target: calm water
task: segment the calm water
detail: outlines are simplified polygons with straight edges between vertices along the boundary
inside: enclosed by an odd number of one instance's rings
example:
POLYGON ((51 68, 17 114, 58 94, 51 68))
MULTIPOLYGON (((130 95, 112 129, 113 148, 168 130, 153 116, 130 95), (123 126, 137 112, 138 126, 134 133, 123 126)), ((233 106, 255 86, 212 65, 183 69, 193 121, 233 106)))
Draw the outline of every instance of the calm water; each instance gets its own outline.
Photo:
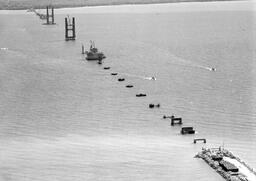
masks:
POLYGON ((202 161, 192 157, 204 146, 218 146, 223 145, 256 169, 256 121, 256 89, 256 69, 254 61, 255 45, 255 15, 253 11, 198 11, 188 11, 133 13, 85 13, 75 13, 77 24, 77 40, 73 42, 64 42, 64 24, 63 19, 67 12, 56 14, 56 26, 46 26, 33 14, 0 14, 0 92, 0 181, 67 181, 102 180, 106 181, 119 180, 168 180, 185 181, 189 180, 208 181, 219 181, 223 179, 202 161), (108 56, 103 65, 85 61, 80 53, 82 42, 89 48, 89 40, 94 40, 97 47, 108 56), (184 126, 193 126, 198 134, 191 136, 183 136, 179 135, 180 127, 171 127, 169 121, 160 118, 173 113, 184 118, 184 126), (192 143, 193 138, 207 138, 207 145, 192 143), (161 103, 161 109, 148 109, 148 103, 161 103), (136 99, 135 94, 143 92, 149 96, 136 99), (131 90, 124 87, 129 83, 135 85, 131 90), (118 77, 126 78, 126 82, 117 82, 118 77), (118 72, 119 76, 110 76, 110 72, 118 72), (147 80, 150 76, 155 76, 157 81, 147 80), (209 67, 216 67, 216 72, 209 71, 209 67), (110 66, 111 70, 104 70, 103 66, 110 66))

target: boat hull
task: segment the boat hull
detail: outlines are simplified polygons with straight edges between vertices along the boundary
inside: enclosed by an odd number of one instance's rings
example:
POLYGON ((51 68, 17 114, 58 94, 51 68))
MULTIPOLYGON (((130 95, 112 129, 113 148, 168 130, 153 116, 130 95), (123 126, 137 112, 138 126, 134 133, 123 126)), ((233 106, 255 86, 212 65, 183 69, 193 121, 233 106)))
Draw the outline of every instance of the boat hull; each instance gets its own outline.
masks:
POLYGON ((86 60, 90 61, 101 60, 107 57, 104 56, 106 55, 101 54, 97 54, 89 55, 87 54, 86 60))

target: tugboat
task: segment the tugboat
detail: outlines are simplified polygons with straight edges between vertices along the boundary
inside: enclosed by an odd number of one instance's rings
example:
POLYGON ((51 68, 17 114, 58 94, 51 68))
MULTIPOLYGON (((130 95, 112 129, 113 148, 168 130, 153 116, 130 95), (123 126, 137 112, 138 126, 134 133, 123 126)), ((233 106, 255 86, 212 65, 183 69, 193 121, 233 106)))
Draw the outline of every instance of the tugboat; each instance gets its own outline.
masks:
POLYGON ((90 41, 91 45, 90 44, 90 49, 89 53, 87 50, 85 53, 87 55, 86 60, 96 60, 100 61, 105 58, 106 58, 104 54, 105 53, 99 52, 98 51, 98 50, 95 46, 95 45, 93 41, 90 41))

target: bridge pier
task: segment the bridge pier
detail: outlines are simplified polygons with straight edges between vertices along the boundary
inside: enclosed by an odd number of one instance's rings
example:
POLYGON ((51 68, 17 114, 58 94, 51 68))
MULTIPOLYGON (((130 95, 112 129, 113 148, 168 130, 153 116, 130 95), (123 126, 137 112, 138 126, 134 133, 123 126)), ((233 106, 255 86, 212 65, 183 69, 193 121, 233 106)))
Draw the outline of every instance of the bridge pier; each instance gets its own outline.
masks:
POLYGON ((75 19, 73 16, 72 20, 72 24, 70 18, 68 17, 66 18, 65 19, 65 40, 67 41, 71 40, 75 40, 76 36, 75 25, 75 19))
POLYGON ((55 24, 54 21, 54 7, 52 6, 47 6, 46 9, 46 25, 54 25, 55 24))

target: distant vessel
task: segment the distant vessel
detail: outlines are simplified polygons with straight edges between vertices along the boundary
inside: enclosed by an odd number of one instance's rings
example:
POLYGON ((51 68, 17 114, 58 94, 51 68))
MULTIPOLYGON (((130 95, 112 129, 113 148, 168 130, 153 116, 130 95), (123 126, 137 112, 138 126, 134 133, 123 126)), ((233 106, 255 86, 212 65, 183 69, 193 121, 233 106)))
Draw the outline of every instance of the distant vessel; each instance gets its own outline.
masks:
POLYGON ((97 60, 101 61, 102 59, 106 58, 104 54, 105 53, 99 52, 98 51, 98 50, 95 46, 94 42, 93 41, 89 41, 91 42, 90 49, 90 50, 85 52, 86 56, 87 54, 86 60, 97 60))
POLYGON ((216 68, 213 67, 209 70, 213 71, 216 71, 216 68))

